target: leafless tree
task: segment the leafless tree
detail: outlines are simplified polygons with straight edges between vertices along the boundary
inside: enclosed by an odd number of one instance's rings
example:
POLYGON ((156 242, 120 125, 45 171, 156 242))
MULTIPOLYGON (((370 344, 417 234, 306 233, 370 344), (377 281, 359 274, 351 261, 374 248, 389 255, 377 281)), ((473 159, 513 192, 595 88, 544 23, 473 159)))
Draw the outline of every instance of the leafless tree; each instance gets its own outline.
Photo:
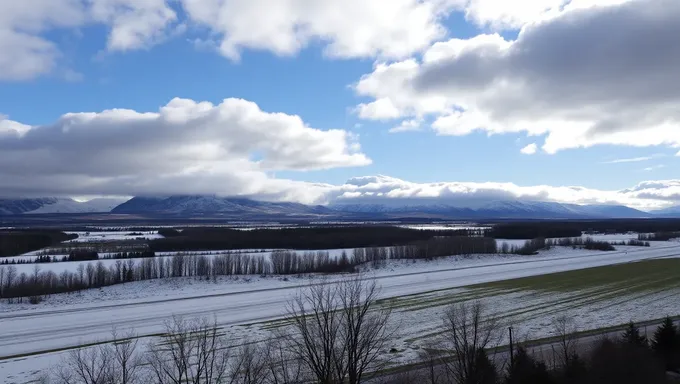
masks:
POLYGON ((119 340, 117 332, 115 329, 112 333, 114 341, 111 350, 110 354, 112 358, 114 383, 119 384, 132 384, 140 382, 141 378, 141 372, 143 360, 137 349, 137 345, 138 341, 133 331, 130 331, 119 340))
POLYGON ((578 341, 577 328, 572 318, 562 314, 553 320, 553 331, 557 338, 557 352, 552 365, 558 365, 562 367, 567 367, 572 357, 577 353, 578 341))
POLYGON ((265 346, 263 346, 258 343, 247 342, 239 348, 237 353, 232 360, 230 367, 230 383, 247 384, 266 384, 269 373, 265 346))
POLYGON ((229 372, 229 350, 223 343, 215 323, 211 323, 204 319, 188 321, 175 317, 172 322, 166 323, 166 333, 161 343, 151 343, 148 348, 147 361, 152 373, 152 380, 159 384, 212 383, 229 383, 233 381, 227 380, 229 372))
POLYGON ((341 335, 343 339, 345 358, 349 384, 360 383, 363 375, 370 368, 374 369, 379 368, 376 364, 380 353, 384 353, 386 345, 395 330, 387 326, 391 313, 390 309, 377 309, 376 301, 379 291, 374 280, 370 282, 365 282, 359 278, 339 282, 339 290, 341 306, 341 335))
POLYGON ((119 339, 117 332, 113 329, 111 343, 104 343, 91 347, 80 348, 71 350, 52 374, 50 382, 60 384, 132 384, 141 383, 141 375, 142 361, 137 346, 136 335, 131 331, 119 339))
POLYGON ((363 376, 367 371, 378 367, 378 357, 384 350, 385 345, 394 331, 389 322, 390 312, 377 306, 376 301, 379 292, 375 281, 368 282, 359 277, 334 283, 312 285, 300 293, 289 304, 288 309, 294 330, 289 334, 288 341, 291 345, 292 357, 303 364, 317 382, 324 384, 341 383, 357 384, 361 382, 363 376))
POLYGON ((88 348, 80 348, 70 351, 54 375, 56 384, 110 384, 114 383, 114 376, 111 352, 111 349, 104 345, 88 348))
POLYGON ((295 354, 291 352, 289 343, 285 333, 279 333, 273 338, 267 340, 264 346, 264 353, 266 357, 267 380, 268 384, 296 384, 302 382, 303 373, 302 370, 302 364, 296 359, 295 354))
POLYGON ((478 360, 485 357, 483 351, 493 343, 498 341, 500 337, 498 322, 496 318, 485 313, 484 308, 481 302, 467 303, 452 304, 444 313, 444 324, 445 336, 442 346, 446 356, 443 362, 449 380, 461 384, 466 384, 474 382, 474 378, 480 378, 479 368, 485 363, 478 360))

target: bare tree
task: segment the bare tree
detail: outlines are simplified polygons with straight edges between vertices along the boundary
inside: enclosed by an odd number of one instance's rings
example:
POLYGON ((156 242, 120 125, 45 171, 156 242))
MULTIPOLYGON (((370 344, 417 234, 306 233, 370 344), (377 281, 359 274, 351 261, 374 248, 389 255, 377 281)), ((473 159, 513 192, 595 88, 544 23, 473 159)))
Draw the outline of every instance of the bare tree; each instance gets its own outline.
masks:
POLYGON ((242 384, 266 384, 269 374, 266 350, 266 346, 261 346, 259 343, 247 342, 238 349, 238 352, 232 360, 230 372, 230 382, 242 384))
POLYGON ((374 279, 370 283, 357 278, 340 282, 339 290, 341 306, 341 334, 343 341, 348 379, 349 384, 361 383, 363 374, 370 369, 377 369, 378 355, 385 352, 385 345, 396 330, 387 326, 391 313, 389 309, 378 309, 376 303, 379 292, 374 279))
POLYGON ((112 332, 112 342, 99 344, 95 346, 71 350, 52 374, 45 377, 47 381, 60 384, 135 384, 141 382, 141 357, 137 349, 136 335, 131 331, 126 334, 123 339, 119 339, 115 328, 112 332))
POLYGON ((573 356, 577 353, 578 344, 577 328, 572 318, 571 318, 566 315, 561 315, 553 320, 553 331, 557 338, 557 346, 558 350, 553 362, 553 366, 556 364, 567 368, 573 356))
POLYGON ((443 361, 449 380, 461 384, 474 384, 487 382, 482 370, 486 368, 486 358, 485 349, 500 337, 498 322, 495 318, 484 313, 484 308, 481 302, 452 304, 446 311, 444 317, 445 338, 442 345, 446 356, 443 361))
POLYGON ((290 346, 287 342, 287 338, 285 333, 280 333, 273 338, 266 341, 264 348, 264 353, 266 357, 267 381, 270 384, 296 384, 302 382, 302 365, 296 358, 294 353, 291 353, 290 346))
POLYGON ((212 383, 227 383, 234 381, 227 381, 229 370, 229 350, 223 343, 215 323, 210 323, 205 319, 186 321, 180 318, 176 318, 166 324, 166 334, 161 343, 151 343, 148 348, 147 361, 154 381, 159 384, 212 383))
POLYGON ((142 358, 137 349, 137 345, 138 341, 133 331, 129 331, 121 340, 118 337, 117 331, 114 329, 112 333, 114 341, 112 346, 110 354, 113 359, 113 367, 112 372, 115 379, 113 383, 120 384, 132 384, 140 382, 141 378, 142 358))
POLYGON ((92 348, 80 348, 70 351, 68 355, 55 373, 55 381, 59 384, 109 384, 114 383, 114 375, 112 362, 111 349, 104 345, 100 345, 92 348))
POLYGON ((294 331, 289 334, 288 341, 291 345, 292 357, 301 362, 312 375, 317 382, 324 384, 345 382, 355 384, 361 382, 363 375, 370 370, 378 367, 378 357, 395 329, 389 325, 390 311, 378 307, 376 300, 379 293, 375 281, 367 282, 359 277, 341 282, 312 285, 302 292, 289 304, 288 309, 294 331))

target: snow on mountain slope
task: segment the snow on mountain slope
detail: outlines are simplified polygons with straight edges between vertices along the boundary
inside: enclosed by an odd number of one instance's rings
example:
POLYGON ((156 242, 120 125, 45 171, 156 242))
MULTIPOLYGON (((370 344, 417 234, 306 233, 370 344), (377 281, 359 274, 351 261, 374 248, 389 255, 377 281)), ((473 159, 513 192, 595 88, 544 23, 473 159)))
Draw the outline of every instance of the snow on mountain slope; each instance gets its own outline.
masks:
POLYGON ((171 196, 169 197, 136 197, 124 203, 113 209, 111 213, 132 214, 182 214, 186 215, 197 214, 231 214, 254 215, 312 215, 333 213, 328 209, 321 206, 309 206, 297 203, 258 201, 246 198, 226 198, 214 196, 171 196))
POLYGON ((120 204, 124 203, 128 199, 102 198, 95 199, 83 202, 79 202, 71 199, 58 199, 54 204, 46 204, 37 209, 30 211, 24 213, 28 214, 66 213, 105 213, 109 212, 120 204))
POLYGON ((39 214, 66 213, 102 213, 109 212, 114 208, 127 200, 123 198, 99 198, 83 202, 79 202, 69 198, 65 198, 45 197, 47 198, 15 199, 0 199, 0 215, 39 214))
POLYGON ((394 214, 415 213, 423 213, 445 215, 461 218, 550 218, 557 219, 562 218, 566 219, 585 218, 629 218, 648 217, 652 215, 625 206, 603 205, 582 206, 571 204, 563 204, 552 202, 505 200, 483 202, 477 202, 468 206, 464 203, 456 204, 439 204, 434 202, 430 204, 404 204, 400 205, 388 204, 359 204, 345 203, 332 205, 331 208, 341 212, 366 213, 390 213, 394 214))
POLYGON ((676 206, 675 206, 659 210, 653 211, 651 213, 657 216, 672 218, 680 218, 680 205, 676 206))

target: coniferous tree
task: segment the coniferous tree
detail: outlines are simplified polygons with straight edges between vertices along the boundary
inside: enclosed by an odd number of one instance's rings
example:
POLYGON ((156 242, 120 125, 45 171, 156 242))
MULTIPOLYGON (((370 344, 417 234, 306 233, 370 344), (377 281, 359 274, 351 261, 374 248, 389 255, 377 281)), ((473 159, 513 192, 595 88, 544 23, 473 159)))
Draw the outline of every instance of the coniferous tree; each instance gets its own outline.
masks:
POLYGON ((673 323, 673 320, 668 316, 661 325, 656 329, 652 342, 652 349, 663 359, 666 364, 666 369, 671 370, 677 367, 677 358, 680 353, 680 337, 676 328, 673 323))
POLYGON ((519 347, 514 356, 513 364, 508 367, 508 371, 505 380, 505 384, 522 384, 526 383, 541 384, 550 384, 554 382, 553 378, 550 375, 544 363, 535 361, 527 352, 523 347, 519 347))
POLYGON ((473 370, 467 379, 466 384, 497 384, 497 373, 496 368, 492 361, 489 358, 484 348, 479 348, 476 352, 476 356, 473 370))
POLYGON ((629 324, 627 329, 622 333, 621 337, 623 342, 629 344, 638 346, 642 346, 647 347, 648 343, 646 336, 640 334, 640 328, 631 321, 629 324))

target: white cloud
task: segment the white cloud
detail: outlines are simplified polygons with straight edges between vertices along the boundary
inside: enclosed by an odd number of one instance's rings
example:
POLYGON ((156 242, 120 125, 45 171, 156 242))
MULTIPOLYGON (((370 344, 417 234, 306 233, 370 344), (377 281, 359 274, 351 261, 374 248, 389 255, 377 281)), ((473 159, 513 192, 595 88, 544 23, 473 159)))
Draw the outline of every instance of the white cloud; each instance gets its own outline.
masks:
POLYGON ((279 55, 293 55, 315 41, 322 41, 326 44, 325 53, 331 57, 347 58, 354 57, 373 57, 402 58, 427 47, 431 42, 444 36, 447 30, 438 22, 448 8, 445 0, 344 0, 340 1, 298 0, 223 0, 180 0, 191 21, 207 26, 222 38, 218 48, 224 56, 238 60, 242 49, 247 48, 271 51, 279 55))
POLYGON ((661 164, 657 165, 656 165, 644 168, 643 171, 644 171, 648 172, 657 170, 665 168, 665 165, 661 164))
POLYGON ((650 181, 641 183, 631 189, 616 191, 599 190, 575 186, 550 186, 546 185, 528 186, 520 186, 510 183, 485 182, 487 183, 458 182, 414 183, 387 176, 369 176, 353 178, 343 185, 330 189, 327 194, 333 203, 352 204, 356 203, 393 205, 446 204, 454 206, 473 206, 495 200, 550 201, 575 204, 621 204, 640 209, 648 210, 666 207, 680 202, 680 180, 650 181))
POLYGON ((666 157, 666 155, 664 154, 655 154, 653 155, 640 157, 628 158, 615 159, 613 160, 603 162, 602 164, 616 164, 625 163, 642 162, 652 160, 654 159, 666 157))
POLYGON ((184 194, 243 194, 312 202, 321 197, 320 185, 268 178, 267 172, 282 170, 309 170, 368 165, 372 161, 361 152, 355 136, 343 129, 322 130, 308 127, 299 116, 264 112, 254 103, 240 99, 227 99, 217 105, 185 99, 175 99, 155 112, 140 112, 122 109, 115 109, 94 113, 67 113, 51 125, 31 127, 5 119, 0 119, 0 191, 5 196, 31 195, 128 195, 177 193, 184 194))
POLYGON ((402 121, 399 125, 390 129, 389 132, 392 133, 408 132, 421 130, 422 121, 418 119, 412 119, 410 120, 406 120, 402 121))
POLYGON ((165 0, 87 0, 90 6, 89 11, 93 21, 109 25, 111 29, 108 37, 107 48, 111 51, 125 51, 146 48, 164 38, 170 25, 178 19, 176 13, 165 0))
POLYGON ((538 148, 536 143, 531 143, 520 150, 521 153, 527 155, 532 155, 536 153, 538 148))
MULTIPOLYGON (((457 39, 436 43, 418 59, 413 58, 398 62, 378 64, 354 86, 357 94, 391 106, 390 117, 402 119, 419 118, 430 115, 434 117, 433 130, 442 135, 464 135, 479 130, 491 133, 525 133, 546 136, 541 148, 548 153, 603 144, 643 147, 664 145, 680 148, 680 99, 677 69, 680 65, 680 27, 680 2, 672 0, 640 0, 631 2, 613 1, 594 2, 580 1, 560 13, 523 26, 516 40, 510 42, 499 35, 481 35, 467 40, 457 39)), ((386 118, 381 114, 359 113, 365 119, 386 118)), ((369 101, 361 106, 362 111, 379 110, 369 101)))
POLYGON ((73 27, 81 24, 86 17, 79 0, 32 0, 30 1, 0 1, 0 67, 0 81, 7 80, 25 80, 52 71, 60 54, 58 49, 54 43, 40 36, 47 29, 73 27))

